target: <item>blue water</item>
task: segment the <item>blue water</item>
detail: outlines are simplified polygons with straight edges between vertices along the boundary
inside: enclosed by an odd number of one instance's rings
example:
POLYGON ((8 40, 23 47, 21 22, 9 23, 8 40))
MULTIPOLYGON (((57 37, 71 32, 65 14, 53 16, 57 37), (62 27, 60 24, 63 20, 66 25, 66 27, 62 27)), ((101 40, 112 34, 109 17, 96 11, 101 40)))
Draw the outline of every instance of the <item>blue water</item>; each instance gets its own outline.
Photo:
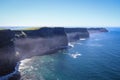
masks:
POLYGON ((63 51, 59 51, 59 52, 54 54, 41 56, 32 57, 32 58, 21 61, 20 69, 18 70, 21 72, 22 78, 20 79, 25 80, 29 79, 32 80, 120 80, 120 28, 109 28, 109 32, 107 33, 101 33, 91 34, 89 39, 84 40, 80 40, 74 43, 71 44, 75 46, 73 47, 63 51))

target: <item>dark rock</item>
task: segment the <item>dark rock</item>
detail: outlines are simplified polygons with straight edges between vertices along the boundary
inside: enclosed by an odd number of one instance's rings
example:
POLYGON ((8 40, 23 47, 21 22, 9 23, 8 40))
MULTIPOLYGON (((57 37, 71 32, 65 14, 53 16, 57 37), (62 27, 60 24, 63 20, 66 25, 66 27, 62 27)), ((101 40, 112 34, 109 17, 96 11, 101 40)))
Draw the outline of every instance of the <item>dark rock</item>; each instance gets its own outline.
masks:
POLYGON ((14 34, 12 31, 8 30, 0 30, 0 48, 10 44, 13 44, 14 34))
POLYGON ((20 80, 21 75, 20 74, 19 72, 15 74, 10 77, 9 80, 20 80))
POLYGON ((9 30, 0 30, 0 76, 2 76, 10 73, 14 71, 15 70, 15 66, 16 66, 18 60, 15 53, 14 42, 13 43, 14 36, 13 32, 9 30))

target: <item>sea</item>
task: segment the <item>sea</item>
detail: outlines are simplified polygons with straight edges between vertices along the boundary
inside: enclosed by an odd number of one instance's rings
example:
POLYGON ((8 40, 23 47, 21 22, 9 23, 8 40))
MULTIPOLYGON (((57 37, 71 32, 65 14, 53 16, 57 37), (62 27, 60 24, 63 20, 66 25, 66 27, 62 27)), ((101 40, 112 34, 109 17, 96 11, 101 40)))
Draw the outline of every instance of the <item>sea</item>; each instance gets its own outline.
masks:
POLYGON ((90 34, 90 38, 85 39, 81 39, 75 42, 73 42, 69 43, 70 48, 63 50, 61 50, 56 53, 52 54, 39 56, 35 56, 31 58, 27 59, 21 61, 18 69, 21 74, 21 80, 120 80, 120 28, 107 28, 109 32, 101 33, 92 33, 90 34))

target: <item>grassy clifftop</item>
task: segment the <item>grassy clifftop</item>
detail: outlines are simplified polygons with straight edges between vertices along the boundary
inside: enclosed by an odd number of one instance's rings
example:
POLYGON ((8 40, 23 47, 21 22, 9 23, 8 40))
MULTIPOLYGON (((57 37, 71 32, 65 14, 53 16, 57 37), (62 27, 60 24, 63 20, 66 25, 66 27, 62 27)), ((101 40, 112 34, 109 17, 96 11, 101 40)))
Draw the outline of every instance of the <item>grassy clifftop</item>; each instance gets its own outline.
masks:
POLYGON ((41 28, 39 27, 31 27, 22 29, 23 30, 37 30, 41 28))

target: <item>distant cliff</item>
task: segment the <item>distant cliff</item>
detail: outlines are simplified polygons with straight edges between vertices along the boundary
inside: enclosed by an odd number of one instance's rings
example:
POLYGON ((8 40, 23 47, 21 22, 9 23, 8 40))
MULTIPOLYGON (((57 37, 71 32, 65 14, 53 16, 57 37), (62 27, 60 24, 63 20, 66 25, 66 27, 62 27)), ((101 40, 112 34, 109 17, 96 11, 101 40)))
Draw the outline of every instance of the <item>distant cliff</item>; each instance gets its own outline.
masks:
POLYGON ((107 32, 109 31, 105 28, 88 28, 88 32, 90 33, 103 32, 107 32))
POLYGON ((80 39, 81 38, 89 38, 89 33, 87 29, 88 28, 65 28, 65 31, 67 35, 69 43, 70 42, 75 41, 80 39))

